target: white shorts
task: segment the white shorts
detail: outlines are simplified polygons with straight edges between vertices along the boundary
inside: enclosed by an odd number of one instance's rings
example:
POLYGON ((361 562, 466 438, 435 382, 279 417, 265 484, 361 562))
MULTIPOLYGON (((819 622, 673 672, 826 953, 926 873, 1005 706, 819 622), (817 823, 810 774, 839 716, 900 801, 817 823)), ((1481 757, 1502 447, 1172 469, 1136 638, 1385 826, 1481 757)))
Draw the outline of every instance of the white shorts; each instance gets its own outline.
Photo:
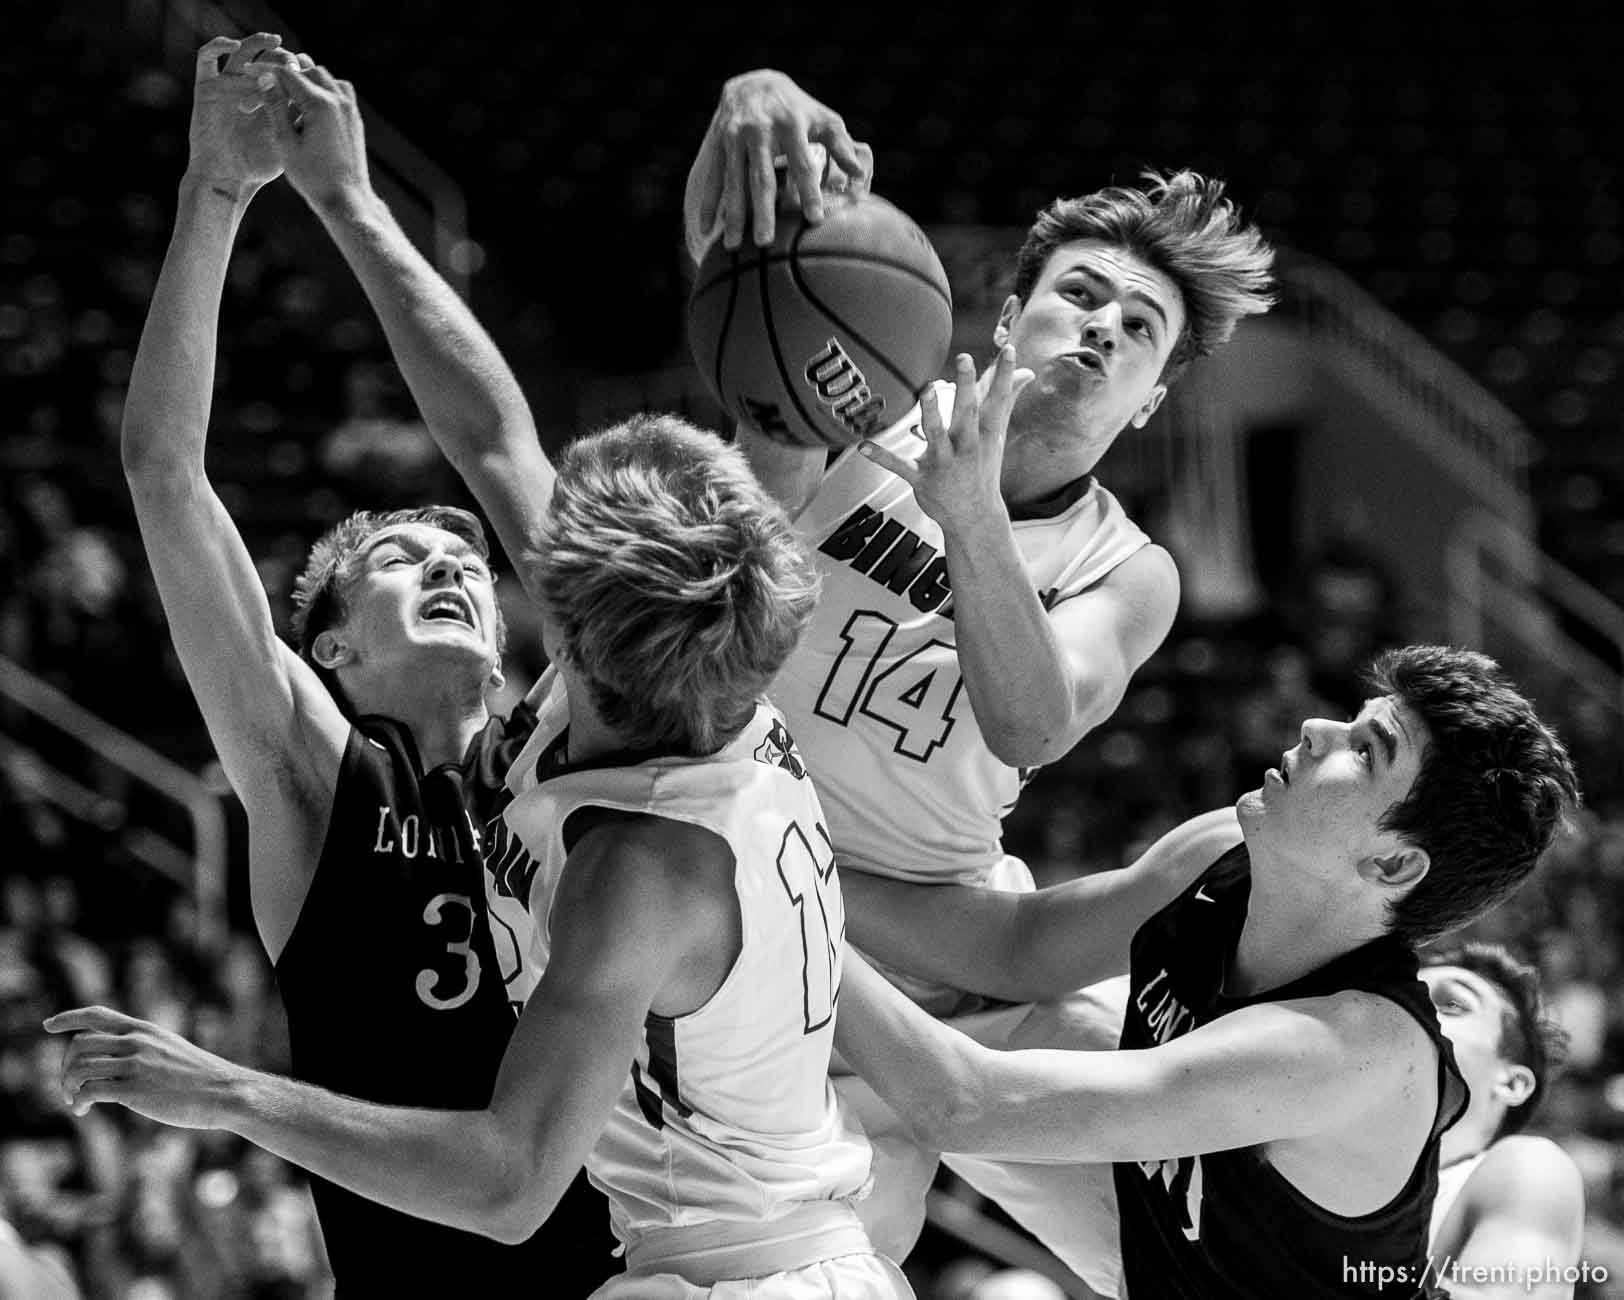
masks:
POLYGON ((759 1277, 724 1280, 707 1287, 694 1284, 676 1274, 620 1275, 607 1281, 593 1293, 592 1300, 915 1300, 914 1293, 900 1269, 888 1259, 875 1253, 860 1253, 814 1263, 804 1267, 759 1277))
MULTIPOLYGON (((1118 1212, 1111 1164, 1035 1163, 947 1155, 941 1161, 1002 1208, 1093 1289, 1106 1296, 1118 1295, 1122 1269, 1118 1212)), ((859 1078, 836 1076, 836 1091, 861 1121, 874 1147, 873 1190, 856 1208, 877 1248, 904 1259, 922 1225, 925 1197, 937 1157, 916 1147, 906 1127, 859 1078)), ((1114 1050, 1119 1044, 1129 985, 1127 976, 1119 976, 1049 1003, 1012 1005, 948 1019, 947 1023, 987 1046, 1005 1050, 1045 1047, 1072 1050, 1114 1050)))

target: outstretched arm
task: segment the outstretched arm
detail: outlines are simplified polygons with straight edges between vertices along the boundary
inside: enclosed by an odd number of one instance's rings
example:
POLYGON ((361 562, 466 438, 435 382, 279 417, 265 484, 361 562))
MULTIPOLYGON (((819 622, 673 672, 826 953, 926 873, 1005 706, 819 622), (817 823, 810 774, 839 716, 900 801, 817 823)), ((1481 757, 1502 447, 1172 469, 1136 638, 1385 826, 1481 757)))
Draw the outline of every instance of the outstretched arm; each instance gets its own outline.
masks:
MULTIPOLYGON (((242 41, 216 39, 198 52, 188 168, 181 182, 176 223, 137 349, 122 426, 121 455, 144 544, 179 657, 228 777, 256 821, 331 787, 349 728, 315 673, 278 639, 259 575, 230 516, 204 474, 204 448, 214 379, 216 330, 227 263, 237 228, 255 191, 278 174, 275 108, 264 104, 265 58, 277 57, 277 37, 259 34, 242 41)), ((296 881, 261 879, 256 867, 255 912, 262 923, 302 901, 303 889, 296 881)), ((303 846, 289 846, 289 861, 297 861, 303 846)))
MULTIPOLYGON (((714 114, 688 176, 684 201, 684 234, 690 256, 698 264, 717 237, 730 249, 739 248, 749 227, 758 246, 771 244, 775 234, 779 199, 775 159, 787 162, 787 181, 807 221, 823 219, 825 190, 862 193, 872 181, 873 151, 850 137, 840 116, 810 96, 780 71, 763 69, 735 76, 724 85, 714 114)), ((736 440, 759 480, 792 516, 811 499, 828 461, 825 450, 778 443, 743 422, 736 427, 736 440)))
MULTIPOLYGON (((626 835, 612 822, 583 833, 564 871, 550 918, 555 944, 547 970, 525 1008, 499 1070, 491 1106, 476 1112, 382 1106, 233 1065, 156 1026, 98 1007, 65 1012, 45 1022, 51 1033, 73 1033, 63 1066, 63 1098, 81 1112, 97 1102, 117 1102, 161 1122, 186 1127, 227 1129, 308 1170, 391 1208, 510 1242, 523 1241, 543 1222, 584 1162, 625 1082, 647 1014, 696 951, 712 949, 722 915, 716 899, 692 887, 691 857, 671 852, 669 822, 626 835)), ((692 847, 679 827, 681 847, 692 847)))
POLYGON ((973 992, 1017 1002, 1044 1001, 1126 971, 1133 933, 1241 839, 1233 808, 1225 808, 1191 819, 1163 836, 1130 867, 1103 872, 1033 892, 1018 894, 975 886, 917 884, 853 871, 842 872, 842 887, 847 903, 847 938, 861 950, 902 971, 973 992))
POLYGON ((287 177, 322 222, 360 282, 381 323, 395 359, 432 436, 477 497, 526 589, 534 596, 533 566, 539 555, 539 533, 551 500, 554 472, 539 442, 531 412, 511 368, 470 310, 406 236, 370 183, 363 126, 353 86, 302 55, 298 64, 276 69, 299 126, 286 136, 285 161, 287 177))
POLYGON ((1430 1050, 1422 1030, 1396 1005, 1368 993, 1259 1005, 1224 1016, 1157 1048, 1126 1051, 990 1050, 928 1016, 848 949, 840 994, 835 1046, 858 1073, 908 1122, 931 1149, 999 1157, 1087 1162, 1153 1160, 1313 1136, 1413 1089, 1417 1053, 1430 1050))

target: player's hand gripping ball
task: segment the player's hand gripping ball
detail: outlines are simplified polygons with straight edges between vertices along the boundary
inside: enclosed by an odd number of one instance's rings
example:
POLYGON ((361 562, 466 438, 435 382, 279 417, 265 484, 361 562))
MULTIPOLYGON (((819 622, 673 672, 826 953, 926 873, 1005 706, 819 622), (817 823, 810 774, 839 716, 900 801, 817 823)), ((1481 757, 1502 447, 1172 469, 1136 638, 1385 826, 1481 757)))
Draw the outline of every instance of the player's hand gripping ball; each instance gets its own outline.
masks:
POLYGON ((699 268, 688 307, 689 341, 701 375, 731 417, 780 442, 810 447, 846 445, 876 434, 905 415, 927 385, 941 374, 951 344, 953 319, 950 287, 938 256, 921 229, 894 205, 870 193, 854 199, 828 195, 824 221, 811 226, 792 205, 780 205, 773 244, 728 251, 717 238, 699 268))

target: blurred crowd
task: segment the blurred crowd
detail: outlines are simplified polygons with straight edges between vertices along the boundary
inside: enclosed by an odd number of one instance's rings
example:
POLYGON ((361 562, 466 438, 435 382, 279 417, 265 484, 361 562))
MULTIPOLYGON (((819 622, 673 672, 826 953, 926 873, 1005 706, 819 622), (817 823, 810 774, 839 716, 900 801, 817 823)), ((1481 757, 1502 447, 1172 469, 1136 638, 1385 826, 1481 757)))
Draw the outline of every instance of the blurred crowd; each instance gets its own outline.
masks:
MULTIPOLYGON (((320 1239, 302 1177, 278 1160, 227 1136, 162 1129, 117 1110, 69 1114, 54 1089, 58 1045, 39 1029, 41 1017, 70 1005, 99 1001, 169 1026, 240 1062, 285 1069, 287 1035, 270 975, 236 886, 228 940, 201 947, 189 893, 155 869, 135 839, 174 815, 31 716, 0 699, 0 826, 6 848, 0 919, 0 1294, 13 1266, 33 1270, 33 1292, 124 1300, 320 1296, 328 1287, 320 1239)), ((123 388, 167 233, 168 193, 182 166, 185 85, 164 72, 116 67, 111 52, 77 51, 82 79, 116 87, 115 114, 84 110, 68 81, 39 85, 10 125, 9 201, 28 216, 0 233, 0 652, 108 721, 196 771, 214 758, 170 644, 125 496, 116 443, 123 388), (111 142, 143 149, 146 165, 122 170, 82 166, 111 142)), ((1259 616, 1215 622, 1187 613, 1106 726, 1036 778, 1006 828, 1043 883, 1121 865, 1177 821, 1254 786, 1309 716, 1349 716, 1361 698, 1357 670, 1373 650, 1404 637, 1404 595, 1353 545, 1312 557, 1259 616)), ((310 539, 352 507, 462 498, 415 418, 359 291, 290 196, 266 192, 246 223, 226 294, 211 472, 246 534, 285 630, 290 582, 310 539)), ((1589 800, 1532 884, 1475 928, 1537 962, 1570 1052, 1537 1128, 1564 1144, 1584 1171, 1592 1227, 1585 1255, 1624 1276, 1624 786, 1620 778, 1616 715, 1583 699, 1540 700, 1578 756, 1589 800)), ((929 1234, 913 1267, 921 1296, 955 1300, 1039 1300, 1044 1283, 961 1258, 962 1248, 929 1234)), ((511 690, 520 691, 543 663, 527 611, 509 602, 511 690)), ((233 826, 233 874, 241 877, 241 826, 233 826)))

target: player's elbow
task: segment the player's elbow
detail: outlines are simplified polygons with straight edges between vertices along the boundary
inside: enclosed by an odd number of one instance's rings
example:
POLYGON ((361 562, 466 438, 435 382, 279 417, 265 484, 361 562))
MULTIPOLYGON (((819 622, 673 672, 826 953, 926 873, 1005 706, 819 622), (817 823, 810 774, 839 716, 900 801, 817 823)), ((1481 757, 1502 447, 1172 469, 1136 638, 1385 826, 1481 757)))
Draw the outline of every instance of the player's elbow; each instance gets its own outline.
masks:
POLYGON ((471 1228, 479 1234, 508 1245, 516 1245, 528 1240, 547 1218, 548 1208, 537 1195, 536 1180, 523 1176, 521 1171, 511 1169, 491 1183, 477 1208, 471 1228))

